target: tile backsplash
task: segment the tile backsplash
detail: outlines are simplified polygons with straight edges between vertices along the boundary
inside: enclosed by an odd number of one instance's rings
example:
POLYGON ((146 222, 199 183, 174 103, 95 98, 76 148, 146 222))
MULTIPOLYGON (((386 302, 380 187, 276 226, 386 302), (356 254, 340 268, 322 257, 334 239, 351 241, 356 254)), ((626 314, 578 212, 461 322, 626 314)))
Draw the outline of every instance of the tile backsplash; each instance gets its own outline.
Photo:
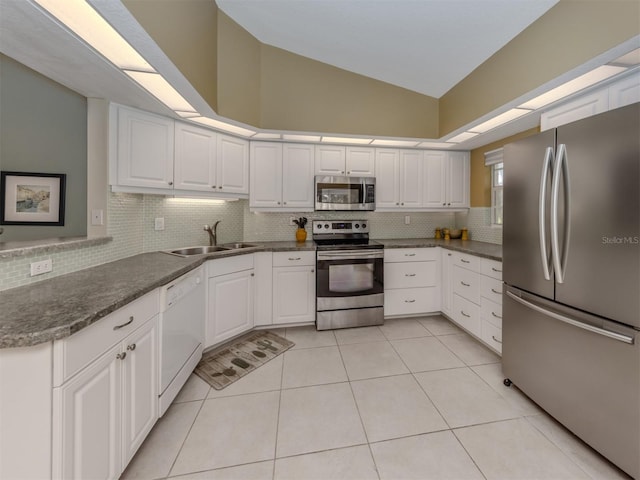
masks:
POLYGON ((41 254, 30 254, 0 260, 0 290, 21 286, 140 253, 185 246, 208 244, 208 237, 202 226, 221 220, 218 229, 218 243, 238 241, 279 241, 294 240, 296 226, 289 226, 289 217, 305 216, 309 219, 367 219, 370 223, 371 237, 380 239, 399 238, 432 238, 436 227, 469 227, 471 239, 501 244, 502 236, 501 228, 490 227, 490 210, 486 208, 473 208, 463 213, 444 213, 343 212, 275 213, 250 213, 247 200, 219 203, 203 200, 175 199, 154 195, 110 193, 108 209, 108 235, 114 239, 103 245, 83 247, 71 250, 41 254), (50 258, 53 262, 53 272, 35 277, 29 277, 30 263, 50 258), (155 231, 155 218, 164 218, 164 230, 155 231), (405 224, 406 215, 411 223, 405 224))

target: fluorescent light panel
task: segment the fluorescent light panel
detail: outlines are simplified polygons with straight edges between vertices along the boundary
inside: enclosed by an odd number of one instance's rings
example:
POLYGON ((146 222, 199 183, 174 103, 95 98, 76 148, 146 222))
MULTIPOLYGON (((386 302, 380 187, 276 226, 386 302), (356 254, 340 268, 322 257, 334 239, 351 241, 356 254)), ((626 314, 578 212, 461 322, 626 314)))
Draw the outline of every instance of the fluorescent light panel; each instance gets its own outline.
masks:
POLYGON ((322 142, 327 143, 353 144, 367 144, 371 143, 372 139, 353 138, 341 137, 335 137, 323 136, 321 140, 322 142))
POLYGON ((257 133, 251 138, 254 139, 279 139, 281 138, 281 134, 275 133, 257 133))
POLYGON ((465 141, 478 135, 478 133, 472 132, 467 131, 459 134, 456 136, 447 140, 448 142, 455 143, 459 143, 465 141))
POLYGON ((604 65, 563 84, 519 106, 521 108, 538 109, 565 97, 613 76, 625 70, 625 67, 620 67, 608 65, 604 65))
POLYGON ((625 65, 629 67, 634 66, 640 64, 640 47, 610 62, 611 64, 620 65, 625 65))
POLYGON ((416 141, 394 140, 376 139, 371 142, 371 145, 380 146, 388 146, 409 147, 414 147, 420 142, 416 141))
POLYGON ((198 112, 194 111, 178 111, 174 112, 177 113, 180 117, 184 118, 188 118, 197 117, 201 115, 198 112))
POLYGON ((518 118, 531 112, 531 110, 518 108, 514 108, 494 117, 489 120, 482 123, 469 129, 470 132, 484 133, 492 129, 518 118))
POLYGON ((228 201, 234 201, 238 200, 237 198, 223 199, 219 199, 191 197, 170 197, 165 200, 170 203, 193 204, 193 203, 202 204, 224 204, 228 201))
POLYGON ((194 107, 189 104, 174 88, 166 79, 159 74, 146 72, 133 71, 125 70, 124 72, 150 93, 172 110, 179 111, 195 111, 194 107))
POLYGON ((88 4, 83 0, 34 0, 38 4, 61 22, 82 39, 119 68, 151 72, 155 71, 151 65, 126 41, 115 31, 111 25, 88 4))
POLYGON ((283 140, 291 141, 314 142, 319 142, 321 138, 320 136, 306 135, 283 134, 282 136, 283 140))
POLYGON ((231 133, 247 137, 250 137, 256 134, 257 132, 238 126, 217 120, 206 117, 196 117, 190 119, 190 120, 206 125, 231 133))
POLYGON ((452 143, 438 142, 421 142, 418 146, 418 147, 425 148, 437 148, 435 149, 448 148, 454 146, 452 143))

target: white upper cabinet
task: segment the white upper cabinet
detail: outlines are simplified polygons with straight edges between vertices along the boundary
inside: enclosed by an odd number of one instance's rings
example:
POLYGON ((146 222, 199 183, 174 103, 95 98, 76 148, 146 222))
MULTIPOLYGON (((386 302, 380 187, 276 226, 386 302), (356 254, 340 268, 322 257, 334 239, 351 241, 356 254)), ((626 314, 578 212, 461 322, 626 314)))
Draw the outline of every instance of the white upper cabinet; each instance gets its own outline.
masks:
POLYGON ((446 207, 446 171, 447 167, 446 162, 447 152, 441 151, 425 151, 424 180, 425 191, 424 196, 424 206, 428 208, 441 208, 446 207))
POLYGON ((456 152, 428 151, 425 154, 424 183, 425 187, 424 198, 424 208, 469 208, 469 189, 470 175, 469 152, 456 152))
POLYGON ((375 168, 377 173, 376 178, 376 208, 383 209, 410 209, 422 207, 423 191, 423 151, 417 150, 377 149, 375 168))
POLYGON ((186 123, 176 122, 175 127, 175 189, 181 189, 211 192, 217 188, 216 177, 217 136, 215 132, 186 123))
POLYGON ((124 107, 118 107, 116 111, 117 119, 117 184, 125 186, 160 188, 172 188, 173 183, 174 145, 174 121, 164 117, 124 107))
POLYGON ((447 170, 448 175, 447 184, 447 207, 454 208, 465 208, 469 207, 470 172, 470 161, 468 152, 457 152, 447 152, 448 163, 447 170))
POLYGON ((250 195, 250 207, 254 209, 273 210, 306 211, 312 211, 314 207, 314 145, 300 144, 286 144, 266 142, 251 142, 250 195))
POLYGON ((216 179, 218 192, 236 194, 248 194, 249 188, 249 142, 243 139, 221 134, 217 134, 217 172, 216 179))
POLYGON ((328 145, 316 145, 315 150, 315 175, 353 176, 360 177, 364 176, 371 177, 375 176, 375 149, 370 147, 351 147, 328 145))
POLYGON ((418 150, 400 150, 400 201, 401 207, 408 208, 418 208, 422 207, 423 201, 423 152, 418 150))

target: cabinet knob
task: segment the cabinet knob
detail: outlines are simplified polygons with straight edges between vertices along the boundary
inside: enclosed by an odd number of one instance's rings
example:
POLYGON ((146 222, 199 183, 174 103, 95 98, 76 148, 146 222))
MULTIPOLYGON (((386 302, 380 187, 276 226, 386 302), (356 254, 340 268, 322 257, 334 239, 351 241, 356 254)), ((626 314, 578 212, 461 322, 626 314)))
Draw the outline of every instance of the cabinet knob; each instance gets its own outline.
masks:
POLYGON ((404 202, 402 202, 401 205, 404 206, 404 202))
POLYGON ((316 271, 313 269, 311 269, 311 273, 314 273, 316 271))
POLYGON ((348 172, 346 173, 350 175, 351 173, 351 171, 346 171, 348 172))
POLYGON ((446 204, 449 206, 452 204, 450 202, 446 204))
POLYGON ((172 184, 173 186, 173 182, 170 181, 170 182, 167 183, 171 186, 172 184))
POLYGON ((340 172, 343 174, 346 172, 342 171, 340 172))
POLYGON ((250 274, 252 278, 253 277, 255 276, 255 273, 252 273, 250 274))
POLYGON ((126 352, 123 352, 116 355, 116 358, 120 360, 124 360, 125 359, 127 354, 126 352))
POLYGON ((216 189, 217 187, 214 185, 211 186, 212 189, 216 189))
POLYGON ((288 204, 286 203, 288 202, 283 202, 284 205, 288 204))
POLYGON ((136 345, 135 343, 127 346, 127 350, 132 351, 134 351, 136 349, 136 345))
POLYGON ((282 203, 279 201, 276 203, 279 205, 282 203))
POLYGON ((399 205, 399 202, 396 202, 396 205, 399 205))
POLYGON ((444 206, 446 206, 446 203, 441 204, 444 206))
POLYGON ((224 187, 220 186, 217 188, 221 189, 224 187))

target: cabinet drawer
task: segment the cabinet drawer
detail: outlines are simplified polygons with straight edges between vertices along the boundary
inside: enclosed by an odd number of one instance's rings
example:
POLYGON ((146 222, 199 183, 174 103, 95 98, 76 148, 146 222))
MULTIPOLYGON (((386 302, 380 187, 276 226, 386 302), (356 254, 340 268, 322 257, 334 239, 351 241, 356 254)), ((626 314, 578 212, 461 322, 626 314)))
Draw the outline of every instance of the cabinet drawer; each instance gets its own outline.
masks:
POLYGON ((480 273, 481 271, 481 258, 471 255, 458 252, 453 252, 453 265, 455 265, 472 271, 480 273))
POLYGON ((437 265, 435 261, 429 262, 385 263, 384 268, 385 289, 404 288, 409 288, 435 286, 438 284, 438 272, 437 265))
POLYGON ((427 313, 439 310, 439 298, 440 292, 438 288, 434 287, 426 287, 422 288, 414 288, 400 289, 385 291, 384 298, 384 316, 399 315, 407 315, 427 313))
POLYGON ((404 262, 438 261, 440 255, 438 248, 402 248, 398 249, 391 248, 389 249, 385 249, 384 258, 385 263, 404 262))
POLYGON ((283 252, 273 252, 273 266, 275 267, 309 265, 307 266, 315 265, 316 261, 316 255, 314 251, 287 251, 283 252))
POLYGON ((481 330, 480 307, 466 299, 454 293, 453 306, 452 319, 462 327, 479 338, 481 334, 481 330))
POLYGON ((498 303, 493 302, 483 297, 481 300, 481 318, 485 321, 487 321, 497 327, 502 329, 502 305, 498 303))
POLYGON ((231 257, 216 259, 207 262, 207 273, 208 277, 212 277, 253 269, 254 267, 254 258, 253 254, 244 254, 231 257))
POLYGON ((488 277, 483 275, 481 279, 481 296, 490 300, 497 303, 502 303, 502 282, 494 278, 488 277))
POLYGON ((483 319, 481 326, 481 333, 480 338, 487 344, 495 350, 501 354, 502 346, 502 330, 494 325, 484 320, 483 319))
POLYGON ((481 275, 472 271, 461 268, 456 265, 453 268, 453 292, 465 298, 478 305, 480 304, 480 293, 481 275))
POLYGON ((489 276, 498 280, 502 280, 502 262, 492 260, 483 258, 481 264, 481 273, 485 275, 489 276))
POLYGON ((90 326, 69 337, 54 343, 54 386, 58 386, 116 344, 120 342, 128 335, 154 316, 159 312, 159 290, 155 290, 120 309, 99 320, 90 326))

